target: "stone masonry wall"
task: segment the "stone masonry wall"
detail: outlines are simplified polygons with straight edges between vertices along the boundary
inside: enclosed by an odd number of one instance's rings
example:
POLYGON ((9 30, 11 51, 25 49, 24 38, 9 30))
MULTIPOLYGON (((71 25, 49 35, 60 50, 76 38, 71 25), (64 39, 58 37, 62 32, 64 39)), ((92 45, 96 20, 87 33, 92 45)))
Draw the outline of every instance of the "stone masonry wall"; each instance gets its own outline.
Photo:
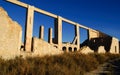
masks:
POLYGON ((47 42, 41 39, 35 38, 33 38, 33 51, 32 55, 34 56, 38 56, 51 55, 55 55, 63 53, 63 51, 58 49, 58 48, 55 47, 51 44, 50 44, 47 42))
MULTIPOLYGON (((110 36, 101 32, 95 30, 89 29, 88 32, 89 41, 86 41, 86 46, 88 46, 92 49, 90 50, 96 50, 97 48, 97 52, 100 53, 110 52, 111 53, 119 53, 119 40, 117 38, 113 37, 110 36)), ((87 50, 86 52, 88 52, 87 50)))
POLYGON ((110 53, 119 53, 119 40, 117 38, 113 37, 112 40, 110 51, 110 53))
POLYGON ((88 31, 88 37, 89 39, 96 38, 104 37, 108 37, 109 35, 102 33, 102 32, 90 29, 88 31))
POLYGON ((89 29, 88 32, 88 38, 90 39, 94 38, 98 38, 99 36, 99 32, 91 29, 89 29))
POLYGON ((16 22, 12 21, 12 18, 11 20, 7 13, 4 9, 0 7, 0 56, 4 58, 9 58, 13 57, 17 55, 19 55, 20 51, 21 42, 22 34, 22 29, 20 25, 16 22))

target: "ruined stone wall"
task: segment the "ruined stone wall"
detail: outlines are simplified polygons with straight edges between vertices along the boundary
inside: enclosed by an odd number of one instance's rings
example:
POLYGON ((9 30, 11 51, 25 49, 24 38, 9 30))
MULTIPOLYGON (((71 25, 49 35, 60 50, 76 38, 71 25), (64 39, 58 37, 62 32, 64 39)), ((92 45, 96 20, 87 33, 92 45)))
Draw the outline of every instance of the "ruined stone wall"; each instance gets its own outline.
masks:
POLYGON ((108 35, 103 33, 102 32, 90 29, 88 31, 88 39, 97 38, 104 37, 108 37, 108 35))
MULTIPOLYGON (((78 50, 79 46, 70 44, 62 44, 61 41, 62 40, 61 35, 61 30, 59 31, 59 35, 56 35, 57 41, 57 43, 53 44, 51 42, 51 44, 47 42, 42 39, 37 38, 33 38, 33 39, 29 41, 32 44, 27 43, 26 45, 30 44, 29 45, 30 49, 23 51, 25 50, 21 51, 23 50, 20 51, 22 36, 22 30, 21 26, 17 23, 13 21, 10 18, 7 13, 8 12, 5 12, 3 8, 0 8, 0 37, 1 35, 0 40, 0 56, 4 58, 12 58, 16 56, 22 55, 25 56, 29 55, 36 56, 53 55, 59 54, 63 53, 62 49, 65 50, 65 49, 70 51, 74 51, 78 50), (59 49, 62 48, 61 50, 59 49), (30 51, 32 50, 32 52, 30 51), (32 49, 31 48, 32 46, 32 49), (57 47, 59 48, 56 48, 57 47)), ((83 49, 80 51, 83 53, 94 52, 96 49, 96 52, 100 53, 104 53, 109 51, 111 53, 119 53, 120 49, 119 48, 120 44, 119 40, 113 37, 111 37, 105 34, 95 30, 89 29, 88 32, 88 38, 85 42, 83 49)), ((61 21, 57 24, 60 25, 61 25, 62 21, 60 16, 59 18, 58 16, 58 20, 60 20, 61 21)), ((32 38, 32 34, 30 32, 30 38, 32 38)), ((59 27, 61 28, 61 26, 60 26, 59 25, 57 29, 59 28, 59 27)), ((56 34, 57 32, 58 31, 56 29, 56 34)), ((32 33, 32 28, 31 31, 32 33)))
POLYGON ((113 37, 110 36, 101 32, 95 30, 89 29, 88 32, 89 36, 88 40, 85 41, 84 44, 81 45, 87 46, 92 50, 96 51, 94 52, 103 53, 109 52, 112 53, 119 53, 119 40, 117 38, 113 37))
POLYGON ((90 53, 94 53, 94 50, 90 49, 89 46, 85 46, 81 48, 80 51, 81 53, 86 54, 90 53))
POLYGON ((119 40, 117 38, 113 37, 112 40, 110 51, 110 53, 119 53, 119 40))
POLYGON ((89 29, 88 32, 88 39, 97 38, 99 37, 99 32, 95 30, 89 29))
POLYGON ((35 38, 33 38, 33 50, 32 55, 35 56, 39 56, 50 55, 54 55, 63 53, 63 51, 58 49, 59 48, 54 47, 54 45, 53 44, 49 44, 49 43, 41 39, 35 38))
POLYGON ((66 52, 73 52, 78 51, 77 45, 68 43, 64 43, 63 45, 62 43, 62 50, 66 52))
MULTIPOLYGON (((119 40, 117 38, 113 37, 112 37, 110 46, 110 50, 108 52, 116 54, 120 53, 119 52, 119 40)), ((104 46, 100 46, 98 49, 98 53, 105 53, 106 51, 104 46)), ((106 42, 105 41, 105 43, 106 43, 106 42)))
POLYGON ((2 56, 4 58, 10 58, 19 54, 21 52, 19 52, 21 44, 22 30, 21 26, 17 23, 13 21, 12 22, 12 18, 11 20, 10 18, 3 8, 0 7, 0 56, 2 56))

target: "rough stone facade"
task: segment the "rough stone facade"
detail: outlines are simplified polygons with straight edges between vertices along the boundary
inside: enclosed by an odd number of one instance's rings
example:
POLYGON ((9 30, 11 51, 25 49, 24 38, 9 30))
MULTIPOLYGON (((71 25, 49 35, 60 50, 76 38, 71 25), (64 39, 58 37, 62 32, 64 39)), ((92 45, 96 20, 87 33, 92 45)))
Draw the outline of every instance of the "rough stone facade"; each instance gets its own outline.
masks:
POLYGON ((117 38, 113 37, 112 40, 110 51, 110 53, 119 53, 119 40, 117 38))
POLYGON ((54 47, 54 45, 53 44, 49 44, 49 43, 41 39, 37 38, 33 38, 33 50, 32 48, 33 52, 32 50, 33 54, 31 55, 36 56, 36 55, 39 56, 50 55, 54 55, 63 53, 63 51, 58 49, 59 48, 54 47))
POLYGON ((63 45, 62 43, 62 50, 68 52, 76 52, 78 50, 76 45, 68 43, 64 43, 63 45))
POLYGON ((85 46, 80 49, 80 53, 86 54, 90 53, 94 53, 94 50, 92 50, 87 46, 85 46))
POLYGON ((22 31, 22 29, 20 25, 16 22, 11 20, 7 13, 8 12, 4 11, 4 9, 0 7, 0 56, 2 56, 4 58, 12 57, 18 55, 19 55, 20 51, 19 52, 21 45, 22 31))
POLYGON ((90 39, 94 38, 98 38, 99 36, 99 32, 95 30, 89 29, 88 32, 88 38, 90 39))
MULTIPOLYGON (((89 38, 81 44, 81 47, 87 46, 92 50, 98 53, 104 53, 108 52, 113 53, 119 53, 119 40, 117 38, 113 37, 110 36, 101 32, 93 30, 89 29, 91 30, 88 30, 89 38)), ((91 50, 85 52, 85 53, 90 51, 91 50)))

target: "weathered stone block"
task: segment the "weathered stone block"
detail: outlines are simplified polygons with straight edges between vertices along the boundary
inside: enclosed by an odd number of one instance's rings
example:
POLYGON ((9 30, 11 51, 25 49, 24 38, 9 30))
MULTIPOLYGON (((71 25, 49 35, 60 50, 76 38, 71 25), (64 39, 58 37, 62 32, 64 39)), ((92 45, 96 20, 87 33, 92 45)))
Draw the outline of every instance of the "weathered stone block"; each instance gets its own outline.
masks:
POLYGON ((8 15, 6 11, 2 8, 0 6, 0 37, 1 35, 0 40, 0 56, 2 56, 4 58, 9 58, 10 56, 10 58, 14 56, 19 55, 20 52, 19 52, 21 44, 22 32, 22 28, 21 27, 17 22, 13 21, 12 20, 8 15))
POLYGON ((63 53, 63 51, 58 49, 58 48, 55 47, 51 44, 50 44, 47 42, 41 39, 35 38, 33 38, 33 51, 32 55, 35 56, 39 56, 50 55, 54 55, 63 53))
POLYGON ((95 30, 89 29, 88 32, 88 38, 90 39, 94 38, 98 38, 99 36, 99 32, 95 30))
POLYGON ((87 46, 85 46, 81 48, 80 52, 84 54, 93 53, 94 53, 94 50, 92 50, 87 46))
POLYGON ((117 38, 113 37, 112 36, 111 48, 110 49, 110 53, 119 53, 119 40, 117 38))

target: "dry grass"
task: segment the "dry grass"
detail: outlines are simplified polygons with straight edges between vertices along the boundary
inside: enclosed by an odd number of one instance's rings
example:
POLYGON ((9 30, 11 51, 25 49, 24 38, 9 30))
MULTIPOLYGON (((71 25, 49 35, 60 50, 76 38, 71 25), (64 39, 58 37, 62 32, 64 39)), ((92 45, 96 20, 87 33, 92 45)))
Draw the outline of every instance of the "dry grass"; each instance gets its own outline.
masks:
POLYGON ((101 64, 107 61, 112 60, 116 58, 119 58, 120 56, 120 55, 110 54, 90 54, 86 55, 78 53, 63 53, 65 54, 51 56, 39 57, 28 57, 25 59, 24 59, 20 57, 16 57, 15 59, 7 60, 3 60, 1 57, 0 62, 0 75, 82 75, 86 72, 88 72, 97 68, 97 65, 98 67, 100 63, 101 64))

